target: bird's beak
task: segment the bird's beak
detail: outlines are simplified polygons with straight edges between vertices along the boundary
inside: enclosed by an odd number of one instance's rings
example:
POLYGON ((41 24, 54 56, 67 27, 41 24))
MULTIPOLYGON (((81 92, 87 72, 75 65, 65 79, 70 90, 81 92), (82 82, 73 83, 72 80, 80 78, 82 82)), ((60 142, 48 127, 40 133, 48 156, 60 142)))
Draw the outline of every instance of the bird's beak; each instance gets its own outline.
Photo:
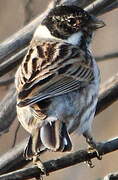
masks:
POLYGON ((95 30, 99 28, 101 28, 105 26, 105 23, 101 20, 100 20, 94 16, 91 16, 92 18, 90 23, 89 26, 90 27, 95 30))

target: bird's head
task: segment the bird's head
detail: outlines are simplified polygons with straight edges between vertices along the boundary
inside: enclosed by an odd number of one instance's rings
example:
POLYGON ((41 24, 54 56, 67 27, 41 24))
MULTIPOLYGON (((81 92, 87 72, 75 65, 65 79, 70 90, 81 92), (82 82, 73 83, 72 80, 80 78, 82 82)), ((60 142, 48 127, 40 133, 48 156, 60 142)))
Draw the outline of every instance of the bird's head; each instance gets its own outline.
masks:
POLYGON ((76 42, 77 41, 77 37, 79 38, 78 41, 83 35, 86 39, 88 35, 92 35, 92 32, 99 28, 103 27, 105 25, 104 22, 89 14, 81 8, 76 6, 59 6, 51 10, 47 17, 43 20, 42 25, 45 25, 53 36, 57 38, 63 39, 65 40, 69 39, 69 41, 74 41, 74 38, 76 42))

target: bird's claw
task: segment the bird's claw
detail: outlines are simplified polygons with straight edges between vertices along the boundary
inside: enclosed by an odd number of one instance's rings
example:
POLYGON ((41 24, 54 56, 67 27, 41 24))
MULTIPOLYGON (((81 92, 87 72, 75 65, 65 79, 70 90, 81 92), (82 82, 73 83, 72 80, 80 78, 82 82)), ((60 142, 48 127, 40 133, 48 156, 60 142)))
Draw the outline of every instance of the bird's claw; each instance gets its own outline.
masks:
POLYGON ((100 143, 96 143, 92 138, 90 139, 86 139, 86 140, 89 145, 89 152, 91 152, 95 151, 96 152, 96 156, 99 161, 100 159, 101 161, 102 157, 99 152, 98 148, 98 144, 100 143))
POLYGON ((96 153, 96 156, 98 160, 102 160, 102 154, 101 156, 98 150, 99 149, 94 149, 96 153))
POLYGON ((88 159, 86 162, 89 167, 91 168, 95 167, 94 166, 91 159, 88 159))
MULTIPOLYGON (((88 149, 88 153, 91 153, 95 151, 96 152, 96 156, 99 161, 100 159, 101 161, 102 157, 99 153, 98 150, 92 147, 89 147, 88 149)), ((87 165, 91 168, 95 167, 95 165, 93 164, 91 159, 89 157, 87 161, 86 160, 87 165)))
MULTIPOLYGON (((38 155, 34 155, 33 158, 33 164, 37 166, 41 171, 43 174, 47 176, 48 174, 45 167, 44 166, 38 155)), ((42 176, 38 177, 35 178, 38 179, 42 180, 42 176)))
POLYGON ((43 180, 43 178, 40 174, 40 176, 35 176, 35 179, 38 180, 43 180))
MULTIPOLYGON (((97 147, 98 147, 98 144, 97 143, 92 140, 94 139, 88 139, 86 140, 89 145, 88 152, 89 153, 91 153, 95 151, 96 152, 96 156, 98 160, 101 160, 102 158, 102 156, 101 156, 97 147)), ((93 168, 94 166, 91 159, 88 159, 87 161, 87 165, 88 164, 90 168, 93 168)))

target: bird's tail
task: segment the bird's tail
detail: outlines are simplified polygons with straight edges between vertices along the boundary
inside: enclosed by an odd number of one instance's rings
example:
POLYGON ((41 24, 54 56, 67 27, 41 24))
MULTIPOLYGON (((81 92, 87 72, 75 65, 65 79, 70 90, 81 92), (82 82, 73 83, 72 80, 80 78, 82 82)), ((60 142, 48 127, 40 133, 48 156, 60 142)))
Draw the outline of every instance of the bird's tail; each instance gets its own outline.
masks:
POLYGON ((65 123, 62 122, 58 120, 44 125, 39 129, 38 129, 35 131, 33 136, 31 137, 30 138, 25 150, 25 157, 28 159, 34 155, 39 153, 45 149, 47 149, 53 151, 62 151, 60 152, 70 151, 72 149, 72 145, 69 134, 68 135, 67 129, 65 123))
POLYGON ((70 151, 72 148, 72 146, 70 138, 68 133, 67 130, 65 123, 62 122, 58 120, 51 123, 51 124, 49 123, 45 125, 41 128, 40 135, 41 141, 44 146, 48 149, 52 150, 53 151, 70 151))

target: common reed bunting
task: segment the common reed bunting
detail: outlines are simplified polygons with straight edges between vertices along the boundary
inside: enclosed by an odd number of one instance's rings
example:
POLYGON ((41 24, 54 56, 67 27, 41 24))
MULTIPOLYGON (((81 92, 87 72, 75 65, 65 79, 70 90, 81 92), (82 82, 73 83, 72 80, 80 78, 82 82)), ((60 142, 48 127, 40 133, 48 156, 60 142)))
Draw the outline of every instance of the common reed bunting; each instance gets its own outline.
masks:
POLYGON ((93 33, 95 30, 104 26, 103 21, 99 20, 93 16, 89 15, 87 12, 80 8, 75 6, 58 6, 50 11, 46 18, 44 18, 42 22, 35 31, 34 36, 30 44, 29 49, 22 63, 18 69, 16 74, 15 81, 17 92, 17 110, 18 118, 24 128, 30 133, 30 137, 24 153, 27 159, 32 159, 44 172, 44 168, 39 158, 40 152, 45 149, 53 151, 61 151, 63 152, 72 150, 72 144, 70 134, 76 130, 79 134, 83 134, 86 138, 87 142, 93 147, 96 148, 96 144, 91 135, 91 127, 95 112, 98 99, 100 76, 99 70, 97 65, 90 50, 90 45, 93 33))

